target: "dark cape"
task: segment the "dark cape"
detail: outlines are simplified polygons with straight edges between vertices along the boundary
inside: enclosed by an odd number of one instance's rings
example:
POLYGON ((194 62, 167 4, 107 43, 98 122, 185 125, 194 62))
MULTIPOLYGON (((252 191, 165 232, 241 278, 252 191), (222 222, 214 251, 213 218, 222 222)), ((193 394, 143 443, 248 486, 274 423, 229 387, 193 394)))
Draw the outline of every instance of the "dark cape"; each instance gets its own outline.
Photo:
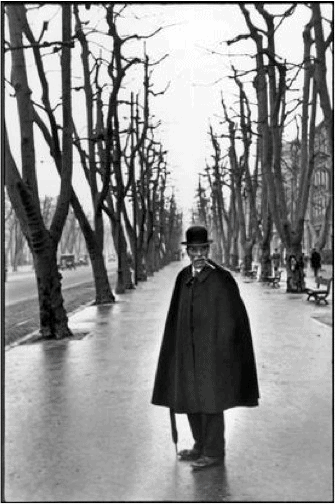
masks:
POLYGON ((177 277, 166 322, 155 379, 152 404, 166 406, 178 413, 216 413, 237 406, 257 406, 259 395, 256 368, 248 316, 237 285, 231 274, 223 268, 210 261, 214 268, 207 266, 202 270, 197 278, 193 279, 191 266, 184 268, 177 277))

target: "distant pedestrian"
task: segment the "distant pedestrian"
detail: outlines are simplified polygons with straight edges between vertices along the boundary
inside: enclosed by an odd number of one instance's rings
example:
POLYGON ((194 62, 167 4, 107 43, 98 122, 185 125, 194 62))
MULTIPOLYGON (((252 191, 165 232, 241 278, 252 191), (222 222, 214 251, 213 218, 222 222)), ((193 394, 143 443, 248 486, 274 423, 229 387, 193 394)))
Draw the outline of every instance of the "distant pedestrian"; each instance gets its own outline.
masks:
POLYGON ((274 273, 276 273, 278 270, 280 266, 280 257, 281 259, 280 253, 279 253, 277 248, 275 248, 271 258, 272 260, 274 273))
POLYGON ((310 259, 310 263, 312 268, 313 269, 315 278, 318 276, 320 268, 321 268, 321 256, 319 252, 317 251, 315 247, 312 250, 310 259))
POLYGON ((223 411, 238 406, 257 406, 259 397, 257 377, 250 327, 247 313, 236 283, 231 274, 221 266, 208 259, 210 241, 206 229, 202 226, 193 226, 186 231, 186 248, 191 264, 180 271, 177 277, 166 322, 159 358, 155 380, 152 403, 170 408, 171 420, 176 444, 177 438, 174 413, 187 413, 190 428, 195 442, 193 447, 178 453, 180 461, 191 461, 194 471, 222 464, 225 456, 224 423, 223 411))

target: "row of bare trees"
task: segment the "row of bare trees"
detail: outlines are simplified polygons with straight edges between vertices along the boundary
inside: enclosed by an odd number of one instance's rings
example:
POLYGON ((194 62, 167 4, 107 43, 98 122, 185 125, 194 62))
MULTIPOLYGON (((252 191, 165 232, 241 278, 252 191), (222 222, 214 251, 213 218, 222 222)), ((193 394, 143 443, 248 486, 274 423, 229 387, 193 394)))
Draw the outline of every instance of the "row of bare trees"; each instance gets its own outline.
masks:
MULTIPOLYGON (((5 194, 5 249, 4 253, 5 259, 5 265, 7 270, 12 269, 15 273, 21 265, 31 265, 32 260, 27 241, 21 229, 20 222, 7 196, 5 194)), ((71 207, 70 207, 59 244, 58 250, 59 254, 65 254, 67 253, 74 254, 77 259, 87 254, 84 238, 77 220, 71 207)), ((44 223, 48 227, 51 223, 56 206, 55 199, 46 195, 41 202, 41 211, 44 223)))
POLYGON ((7 81, 15 96, 18 111, 21 140, 20 167, 13 154, 11 138, 5 125, 5 182, 8 195, 32 254, 37 279, 40 311, 40 328, 42 336, 59 338, 71 336, 62 297, 60 276, 57 267, 57 251, 70 207, 73 212, 84 237, 92 268, 96 291, 96 304, 115 301, 109 281, 103 254, 104 236, 104 214, 108 216, 118 262, 117 293, 122 293, 140 280, 144 280, 171 259, 181 235, 182 218, 168 180, 167 153, 159 139, 159 121, 154 121, 149 99, 165 91, 155 92, 151 82, 152 73, 161 60, 152 63, 141 40, 153 36, 156 32, 143 36, 136 34, 120 36, 118 26, 124 17, 126 8, 119 4, 60 4, 62 35, 51 33, 51 41, 46 39, 55 12, 46 17, 38 33, 32 27, 34 9, 45 9, 46 15, 50 6, 6 4, 6 14, 8 22, 8 39, 5 44, 6 67, 11 70, 7 81), (52 162, 60 176, 60 189, 54 214, 47 221, 41 210, 36 163, 37 152, 41 149, 41 137, 49 151, 52 162), (73 185, 73 167, 75 158, 79 163, 90 194, 92 213, 92 223, 88 218, 87 206, 83 204, 73 185), (61 87, 57 96, 54 80, 49 78, 51 59, 61 77, 61 87), (90 11, 102 21, 99 30, 90 24, 90 11), (131 252, 135 273, 133 280, 131 276, 129 256, 131 252), (141 86, 136 84, 140 72, 143 77, 141 86), (141 42, 141 49, 134 48, 132 42, 141 42), (34 81, 30 66, 34 66, 34 81), (133 48, 126 52, 127 44, 133 48))
MULTIPOLYGON (((207 165, 204 176, 208 184, 199 179, 198 204, 199 218, 208 219, 208 206, 218 245, 217 255, 230 267, 237 267, 239 244, 242 251, 244 267, 250 271, 254 247, 257 243, 261 251, 261 278, 271 275, 270 245, 275 228, 288 257, 295 256, 299 266, 294 274, 287 261, 287 290, 304 289, 302 251, 304 224, 310 196, 310 189, 315 166, 315 132, 318 109, 321 108, 330 152, 329 166, 333 167, 333 115, 327 81, 326 54, 332 42, 333 27, 327 20, 322 18, 320 3, 314 2, 305 6, 310 10, 310 19, 302 32, 303 52, 299 65, 277 55, 276 35, 280 26, 290 17, 295 15, 296 4, 291 4, 280 14, 272 14, 270 8, 260 1, 251 6, 245 3, 239 4, 248 32, 226 42, 230 46, 244 40, 251 40, 255 48, 255 67, 249 71, 231 66, 238 98, 236 107, 229 107, 221 98, 222 118, 218 133, 210 127, 209 136, 212 147, 212 161, 207 165), (284 132, 292 120, 298 125, 295 142, 299 147, 299 155, 295 157, 295 187, 287 192, 288 172, 283 159, 284 132), (253 91, 244 78, 252 74, 253 91), (292 99, 296 89, 300 79, 302 83, 298 96, 292 99), (259 15, 257 25, 253 18, 255 12, 259 15)), ((319 239, 318 248, 325 246, 333 205, 332 193, 328 197, 325 219, 319 239)), ((329 173, 332 188, 332 169, 329 173)))

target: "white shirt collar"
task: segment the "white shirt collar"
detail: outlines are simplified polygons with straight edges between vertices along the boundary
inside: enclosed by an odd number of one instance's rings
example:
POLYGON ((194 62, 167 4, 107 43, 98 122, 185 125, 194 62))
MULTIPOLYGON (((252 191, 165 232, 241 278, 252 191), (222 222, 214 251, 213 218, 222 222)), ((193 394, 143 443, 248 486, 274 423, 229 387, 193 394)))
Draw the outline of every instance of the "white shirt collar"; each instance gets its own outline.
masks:
POLYGON ((200 273, 201 272, 203 268, 199 269, 195 269, 193 265, 192 266, 192 276, 194 277, 195 275, 200 273))

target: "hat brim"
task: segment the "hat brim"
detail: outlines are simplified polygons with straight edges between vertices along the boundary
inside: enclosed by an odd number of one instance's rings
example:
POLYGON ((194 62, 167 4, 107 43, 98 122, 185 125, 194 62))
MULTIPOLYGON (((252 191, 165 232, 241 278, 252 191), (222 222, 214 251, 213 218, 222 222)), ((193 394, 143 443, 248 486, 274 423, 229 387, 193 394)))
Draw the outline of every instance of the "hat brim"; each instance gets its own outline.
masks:
POLYGON ((185 242, 187 241, 181 242, 182 245, 199 246, 209 245, 209 244, 213 243, 213 240, 209 240, 206 242, 197 243, 193 242, 185 242))

